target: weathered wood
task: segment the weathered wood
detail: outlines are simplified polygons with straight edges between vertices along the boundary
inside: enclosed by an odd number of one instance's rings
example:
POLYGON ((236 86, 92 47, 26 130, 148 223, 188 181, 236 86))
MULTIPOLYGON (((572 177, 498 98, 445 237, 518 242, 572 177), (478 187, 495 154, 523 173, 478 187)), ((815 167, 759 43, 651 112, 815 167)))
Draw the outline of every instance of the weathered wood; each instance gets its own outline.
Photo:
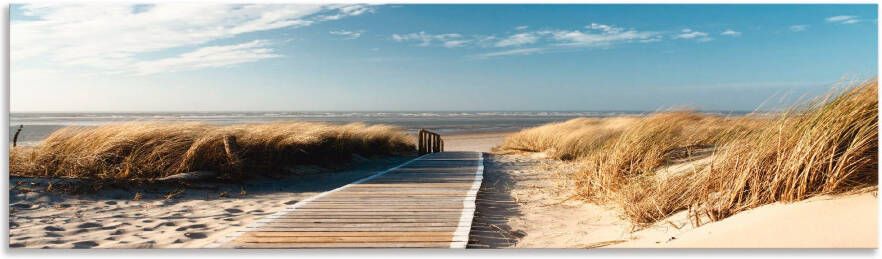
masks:
POLYGON ((23 124, 21 124, 16 131, 13 138, 13 147, 16 147, 17 145, 17 140, 21 131, 23 128, 23 124))
POLYGON ((440 135, 436 133, 424 129, 420 129, 418 133, 418 153, 421 155, 432 153, 443 152, 443 141, 440 135))
POLYGON ((334 227, 270 227, 252 228, 259 231, 285 231, 289 232, 300 231, 307 231, 314 232, 318 231, 327 232, 337 232, 342 231, 346 232, 359 231, 372 232, 376 231, 385 232, 406 232, 410 231, 419 232, 447 231, 452 233, 458 227, 419 227, 408 226, 404 227, 348 227, 344 228, 334 227))
POLYGON ((235 248, 260 248, 264 249, 279 248, 446 248, 451 246, 450 242, 388 242, 382 243, 376 242, 378 243, 244 243, 233 246, 235 248))
POLYGON ((249 232, 242 235, 244 237, 274 237, 297 236, 313 236, 311 237, 342 236, 356 237, 363 236, 439 236, 451 236, 451 233, 447 232, 261 232, 258 231, 254 232, 249 232))
POLYGON ((307 248, 378 247, 465 247, 474 211, 475 192, 481 178, 477 169, 481 160, 479 152, 437 153, 442 150, 440 136, 434 136, 427 131, 421 130, 418 144, 424 152, 433 153, 393 170, 321 195, 291 206, 269 217, 263 218, 229 236, 231 242, 223 242, 222 247, 251 248, 307 248))
POLYGON ((389 242, 397 242, 401 243, 405 242, 409 243, 414 242, 449 242, 453 241, 453 237, 448 235, 449 236, 359 236, 355 237, 345 236, 306 237, 298 236, 268 237, 248 237, 241 240, 242 242, 251 243, 366 243, 389 242))

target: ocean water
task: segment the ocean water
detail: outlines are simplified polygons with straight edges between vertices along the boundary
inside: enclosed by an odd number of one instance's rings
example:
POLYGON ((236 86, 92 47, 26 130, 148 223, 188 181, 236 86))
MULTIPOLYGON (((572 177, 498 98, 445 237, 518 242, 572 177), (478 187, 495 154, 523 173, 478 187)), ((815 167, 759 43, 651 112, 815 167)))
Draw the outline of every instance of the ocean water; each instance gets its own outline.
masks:
POLYGON ((578 117, 600 117, 641 114, 637 112, 589 112, 584 112, 192 112, 146 113, 11 113, 10 118, 10 142, 19 125, 25 125, 19 137, 19 143, 25 145, 37 143, 57 129, 68 126, 95 126, 104 124, 134 121, 165 121, 198 122, 217 124, 251 123, 293 121, 323 122, 337 124, 360 122, 371 124, 389 124, 398 126, 409 132, 415 132, 422 128, 444 134, 455 134, 512 131, 556 121, 563 121, 578 117))

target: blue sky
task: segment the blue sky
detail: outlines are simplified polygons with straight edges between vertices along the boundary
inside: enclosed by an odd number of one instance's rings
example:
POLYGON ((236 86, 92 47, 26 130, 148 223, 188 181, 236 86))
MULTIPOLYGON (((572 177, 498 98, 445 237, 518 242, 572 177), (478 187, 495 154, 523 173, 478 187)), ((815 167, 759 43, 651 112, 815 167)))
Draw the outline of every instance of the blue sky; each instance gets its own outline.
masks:
POLYGON ((106 5, 14 5, 11 10, 11 111, 209 111, 386 110, 653 110, 677 107, 726 111, 778 106, 826 92, 831 86, 874 77, 877 70, 877 18, 875 5, 336 5, 324 6, 284 5, 106 5))

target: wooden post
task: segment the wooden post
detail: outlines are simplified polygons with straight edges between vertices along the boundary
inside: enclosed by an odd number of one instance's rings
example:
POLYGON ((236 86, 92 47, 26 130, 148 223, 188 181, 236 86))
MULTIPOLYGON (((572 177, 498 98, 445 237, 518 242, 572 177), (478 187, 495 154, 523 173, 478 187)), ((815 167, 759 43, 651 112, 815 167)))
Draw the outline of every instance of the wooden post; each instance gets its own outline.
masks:
POLYGON ((438 152, 438 140, 440 140, 440 138, 438 138, 438 134, 432 134, 432 153, 438 152))
POLYGON ((418 146, 417 148, 420 155, 429 154, 427 153, 443 152, 444 148, 443 140, 439 134, 425 130, 426 129, 421 129, 418 133, 418 138, 417 142, 418 146))
POLYGON ((428 143, 428 153, 433 153, 434 151, 434 141, 435 135, 433 134, 429 134, 428 143))
POLYGON ((424 146, 423 137, 424 139, 423 135, 424 131, 425 130, 421 129, 420 130, 418 133, 418 149, 418 154, 421 155, 423 154, 423 144, 424 146))
POLYGON ((17 140, 21 131, 23 127, 23 124, 19 126, 15 134, 14 133, 13 142, 13 147, 16 147, 17 145, 17 140))

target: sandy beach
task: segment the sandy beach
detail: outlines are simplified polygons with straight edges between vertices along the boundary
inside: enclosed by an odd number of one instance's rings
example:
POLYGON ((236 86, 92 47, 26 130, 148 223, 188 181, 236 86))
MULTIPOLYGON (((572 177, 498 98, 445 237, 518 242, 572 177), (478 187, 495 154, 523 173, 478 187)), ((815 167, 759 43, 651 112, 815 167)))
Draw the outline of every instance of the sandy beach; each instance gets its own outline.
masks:
POLYGON ((410 158, 403 157, 377 160, 354 165, 353 169, 334 172, 317 171, 280 179, 256 179, 240 184, 203 183, 186 186, 174 185, 158 185, 141 188, 127 188, 120 186, 110 186, 98 191, 81 194, 68 194, 61 191, 47 192, 47 183, 21 178, 12 178, 10 193, 10 248, 196 248, 203 247, 263 216, 271 214, 301 200, 346 184, 384 169, 400 164, 410 158))
MULTIPOLYGON (((670 248, 685 247, 753 247, 790 248, 794 247, 873 248, 877 243, 877 199, 875 191, 835 197, 820 197, 789 204, 771 204, 744 212, 723 220, 694 227, 684 211, 643 229, 633 225, 613 207, 594 204, 575 197, 569 175, 578 169, 575 164, 547 158, 543 153, 516 155, 494 155, 488 151, 502 142, 507 133, 480 133, 445 136, 446 150, 468 150, 485 152, 485 178, 478 197, 477 212, 471 233, 469 248, 623 248, 646 247, 670 248)), ((405 157, 362 163, 352 170, 308 174, 279 181, 270 179, 251 181, 245 184, 209 184, 189 186, 159 186, 143 189, 107 188, 91 194, 74 195, 45 192, 46 184, 17 178, 12 180, 10 232, 12 247, 51 248, 120 248, 201 247, 287 205, 403 162, 405 157), (140 200, 133 200, 135 193, 140 193, 140 200)), ((682 170, 689 165, 679 165, 670 170, 682 170)))
POLYGON ((788 204, 772 204, 749 210, 718 222, 712 222, 697 227, 692 225, 686 212, 678 213, 651 226, 643 228, 633 225, 621 216, 615 208, 595 204, 574 198, 571 185, 564 179, 576 169, 566 162, 544 159, 539 155, 487 155, 485 181, 482 191, 508 192, 489 196, 495 204, 509 202, 507 206, 488 207, 483 214, 492 216, 476 218, 476 225, 485 227, 483 232, 473 233, 473 247, 480 248, 512 247, 517 248, 769 248, 876 248, 878 239, 876 231, 878 200, 876 192, 869 192, 839 196, 825 196, 788 204))

